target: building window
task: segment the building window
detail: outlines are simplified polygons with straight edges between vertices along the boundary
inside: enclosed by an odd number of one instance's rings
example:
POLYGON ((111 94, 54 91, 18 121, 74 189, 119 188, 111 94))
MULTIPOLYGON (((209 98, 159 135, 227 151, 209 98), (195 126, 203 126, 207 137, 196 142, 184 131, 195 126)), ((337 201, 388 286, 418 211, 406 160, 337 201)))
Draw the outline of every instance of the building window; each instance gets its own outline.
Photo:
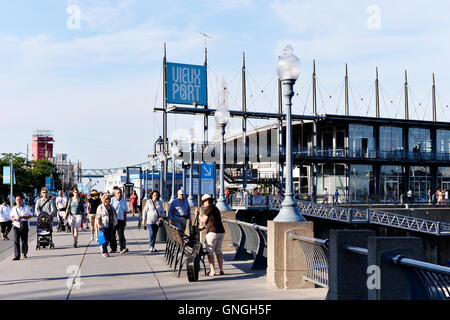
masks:
POLYGON ((349 125, 349 157, 358 157, 367 158, 375 156, 375 142, 373 128, 372 126, 352 124, 349 125))
POLYGON ((379 129, 380 136, 379 134, 380 151, 387 152, 400 151, 404 149, 403 144, 403 132, 402 128, 398 127, 386 126, 381 126, 379 129))
POLYGON ((381 195, 380 201, 387 203, 396 203, 400 200, 400 195, 404 193, 403 186, 403 181, 404 171, 402 166, 380 166, 380 197, 381 195))
POLYGON ((372 165, 350 165, 349 198, 351 202, 367 202, 375 196, 375 180, 373 172, 372 165))
POLYGON ((441 160, 448 159, 449 159, 450 149, 450 130, 437 130, 436 132, 437 146, 437 152, 439 155, 441 160))
POLYGON ((317 193, 319 202, 321 198, 322 200, 325 193, 325 188, 327 188, 328 194, 328 202, 332 204, 332 197, 337 189, 342 198, 345 193, 346 185, 345 168, 345 164, 319 164, 318 171, 318 180, 317 193))
POLYGON ((445 189, 450 190, 450 167, 439 167, 438 170, 438 184, 437 188, 441 188, 443 190, 445 189))
POLYGON ((422 202, 427 201, 427 195, 428 189, 431 189, 431 185, 432 179, 430 172, 430 168, 422 166, 410 166, 410 184, 409 188, 411 189, 413 193, 414 201, 422 202))
POLYGON ((416 128, 409 128, 409 152, 424 152, 429 153, 432 151, 431 146, 430 130, 428 129, 416 128))

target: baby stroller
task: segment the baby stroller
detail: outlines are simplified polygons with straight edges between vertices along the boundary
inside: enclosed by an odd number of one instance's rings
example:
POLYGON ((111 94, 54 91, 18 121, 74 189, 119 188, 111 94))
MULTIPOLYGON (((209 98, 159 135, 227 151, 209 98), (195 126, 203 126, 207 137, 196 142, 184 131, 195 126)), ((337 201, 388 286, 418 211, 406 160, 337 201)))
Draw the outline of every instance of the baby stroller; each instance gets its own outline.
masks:
POLYGON ((53 241, 52 234, 52 219, 50 215, 48 213, 42 212, 42 213, 38 215, 37 222, 37 239, 36 250, 40 250, 41 246, 45 249, 48 245, 51 250, 55 248, 53 241))

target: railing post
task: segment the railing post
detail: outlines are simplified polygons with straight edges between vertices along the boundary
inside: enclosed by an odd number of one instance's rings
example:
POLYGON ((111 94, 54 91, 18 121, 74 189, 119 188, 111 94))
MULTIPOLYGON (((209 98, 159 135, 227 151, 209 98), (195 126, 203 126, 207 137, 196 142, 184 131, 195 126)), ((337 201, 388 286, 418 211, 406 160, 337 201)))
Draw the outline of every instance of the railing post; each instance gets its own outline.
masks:
POLYGON ((303 279, 303 275, 307 275, 307 265, 305 255, 298 242, 290 240, 289 233, 294 232, 302 236, 314 237, 313 226, 313 222, 280 222, 268 221, 267 244, 267 282, 275 286, 280 289, 314 288, 313 284, 303 279))
POLYGON ((349 209, 349 214, 347 220, 350 224, 351 223, 353 222, 353 209, 349 209))
POLYGON ((393 263, 391 259, 395 256, 400 255, 413 259, 424 260, 424 253, 421 238, 409 237, 370 237, 368 240, 368 266, 369 264, 367 285, 368 289, 368 300, 402 300, 425 299, 426 297, 419 281, 413 271, 407 268, 403 268, 393 263))
POLYGON ((441 235, 441 228, 442 226, 440 221, 439 220, 436 224, 436 233, 437 235, 441 235))
POLYGON ((367 300, 366 274, 360 265, 359 257, 354 253, 348 252, 345 248, 346 245, 367 248, 367 241, 368 237, 375 236, 375 232, 366 230, 330 230, 330 256, 329 279, 329 285, 328 300, 367 300))
POLYGON ((371 222, 371 211, 369 207, 367 210, 367 223, 370 224, 371 222))

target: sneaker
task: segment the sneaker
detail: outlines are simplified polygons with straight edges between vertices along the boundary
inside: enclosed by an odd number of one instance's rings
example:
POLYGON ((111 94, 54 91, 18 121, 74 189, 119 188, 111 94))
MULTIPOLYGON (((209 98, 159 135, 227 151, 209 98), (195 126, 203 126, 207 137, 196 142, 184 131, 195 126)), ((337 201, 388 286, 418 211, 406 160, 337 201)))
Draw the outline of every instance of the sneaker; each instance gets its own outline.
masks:
POLYGON ((95 238, 91 236, 90 241, 93 241, 94 239, 95 238))
POLYGON ((20 260, 20 257, 15 257, 11 260, 16 261, 20 260))
POLYGON ((103 257, 110 257, 108 253, 104 253, 106 254, 102 254, 103 257))
POLYGON ((153 249, 154 251, 154 247, 150 247, 149 250, 149 252, 154 252, 153 249))
POLYGON ((121 251, 120 250, 120 254, 123 254, 128 252, 129 250, 127 248, 121 251))

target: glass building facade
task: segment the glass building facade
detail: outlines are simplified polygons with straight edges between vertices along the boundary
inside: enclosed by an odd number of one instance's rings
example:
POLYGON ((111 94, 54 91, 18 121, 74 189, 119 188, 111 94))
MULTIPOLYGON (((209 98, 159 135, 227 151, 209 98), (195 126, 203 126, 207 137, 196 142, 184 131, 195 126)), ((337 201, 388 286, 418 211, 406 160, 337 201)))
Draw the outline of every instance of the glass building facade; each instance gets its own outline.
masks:
POLYGON ((424 152, 428 153, 432 151, 431 139, 430 135, 430 131, 429 129, 419 128, 409 128, 409 152, 419 151, 420 152, 424 152))
POLYGON ((404 150, 403 141, 403 130, 401 127, 385 126, 380 126, 379 131, 379 137, 380 151, 385 152, 401 151, 404 150))
POLYGON ((410 166, 410 181, 409 187, 413 192, 413 194, 415 201, 427 201, 427 192, 429 188, 433 190, 432 185, 432 177, 430 173, 430 168, 423 166, 410 166))
POLYGON ((404 172, 404 168, 401 166, 380 166, 380 200, 383 202, 398 202, 400 198, 400 195, 404 193, 403 186, 404 172))
POLYGON ((450 190, 450 167, 439 167, 438 170, 438 188, 450 190))
POLYGON ((346 187, 346 177, 345 172, 346 164, 334 164, 322 164, 318 166, 318 183, 317 185, 318 195, 324 194, 325 188, 327 188, 329 196, 329 202, 333 201, 332 200, 332 196, 337 189, 342 198, 345 193, 346 187))
POLYGON ((444 159, 449 159, 448 155, 450 154, 450 130, 436 130, 436 131, 437 153, 439 158, 444 159))
POLYGON ((375 180, 372 165, 350 165, 349 180, 349 198, 350 202, 368 202, 368 200, 372 198, 372 195, 375 195, 375 180))
POLYGON ((362 157, 367 158, 375 156, 375 144, 374 131, 372 126, 355 124, 350 124, 349 126, 348 147, 350 156, 355 157, 362 157))

